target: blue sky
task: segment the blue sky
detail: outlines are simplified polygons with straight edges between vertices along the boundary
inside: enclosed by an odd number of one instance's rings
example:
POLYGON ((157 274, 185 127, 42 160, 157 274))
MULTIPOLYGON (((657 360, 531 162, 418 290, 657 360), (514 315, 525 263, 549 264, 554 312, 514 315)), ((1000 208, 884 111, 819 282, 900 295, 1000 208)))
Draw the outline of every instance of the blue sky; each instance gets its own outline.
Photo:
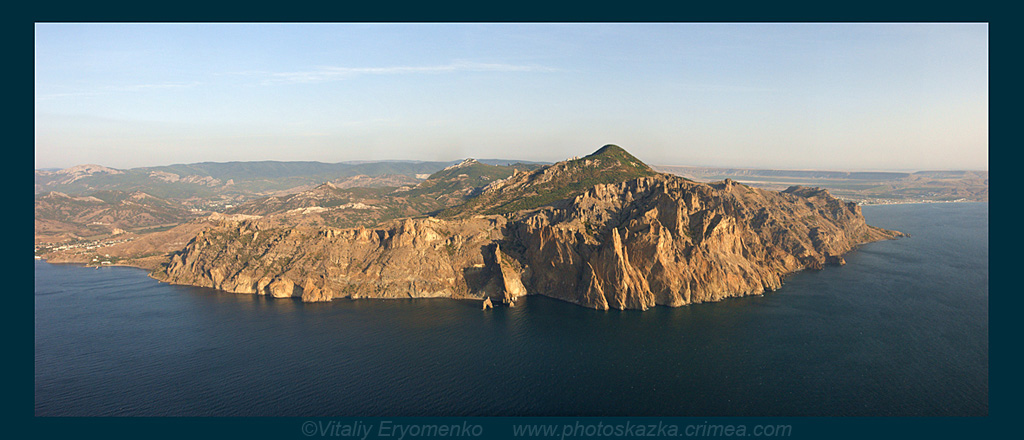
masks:
POLYGON ((650 164, 858 170, 988 169, 988 24, 781 24, 537 24, 83 24, 37 23, 36 28, 35 97, 35 162, 37 169, 91 163, 120 168, 209 161, 288 160, 340 161, 398 159, 449 161, 468 157, 555 161, 590 152, 614 142, 650 164))

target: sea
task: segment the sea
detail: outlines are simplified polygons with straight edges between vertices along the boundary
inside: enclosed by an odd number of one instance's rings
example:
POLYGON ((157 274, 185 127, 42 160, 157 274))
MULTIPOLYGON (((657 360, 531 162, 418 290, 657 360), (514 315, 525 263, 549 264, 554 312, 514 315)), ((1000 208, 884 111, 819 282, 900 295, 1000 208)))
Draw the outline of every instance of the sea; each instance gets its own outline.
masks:
POLYGON ((482 311, 479 302, 441 299, 389 300, 337 300, 327 303, 308 303, 158 283, 140 269, 35 263, 34 340, 34 415, 39 416, 860 416, 986 416, 989 410, 989 246, 987 202, 864 206, 868 224, 909 233, 909 237, 863 245, 845 257, 847 264, 789 275, 781 289, 764 295, 675 308, 659 307, 646 311, 593 310, 541 296, 529 296, 512 307, 482 311))

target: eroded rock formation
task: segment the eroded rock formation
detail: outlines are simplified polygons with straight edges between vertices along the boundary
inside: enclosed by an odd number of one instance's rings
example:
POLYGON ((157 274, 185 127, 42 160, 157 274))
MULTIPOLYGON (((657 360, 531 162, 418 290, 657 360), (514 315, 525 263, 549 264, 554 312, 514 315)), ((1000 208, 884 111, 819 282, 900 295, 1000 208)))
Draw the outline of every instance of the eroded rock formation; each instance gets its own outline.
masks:
POLYGON ((286 228, 263 227, 260 219, 224 222, 199 234, 166 264, 151 273, 154 278, 174 283, 211 287, 231 292, 300 298, 304 301, 327 301, 337 298, 387 298, 436 297, 484 299, 510 305, 521 295, 539 294, 598 309, 646 309, 658 305, 677 306, 778 290, 787 274, 804 269, 842 263, 842 255, 860 244, 902 235, 867 225, 857 205, 840 201, 820 189, 794 187, 782 192, 764 191, 727 181, 715 184, 696 183, 676 176, 659 174, 612 184, 599 184, 572 198, 539 208, 512 213, 443 220, 432 218, 400 219, 374 229, 286 228))

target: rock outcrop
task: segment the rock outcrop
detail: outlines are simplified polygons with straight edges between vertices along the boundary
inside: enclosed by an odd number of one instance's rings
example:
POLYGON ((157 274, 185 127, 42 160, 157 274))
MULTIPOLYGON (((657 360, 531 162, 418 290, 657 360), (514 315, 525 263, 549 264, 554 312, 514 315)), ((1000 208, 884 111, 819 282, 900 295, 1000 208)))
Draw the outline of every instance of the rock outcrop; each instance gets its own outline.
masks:
POLYGON ((428 218, 397 220, 385 228, 369 229, 262 228, 258 220, 228 222, 200 233, 180 252, 173 255, 168 263, 152 273, 153 278, 174 283, 209 287, 232 292, 287 297, 300 297, 305 301, 328 301, 335 298, 399 298, 422 297, 478 298, 501 293, 506 283, 501 276, 501 268, 494 258, 494 242, 502 236, 505 218, 493 217, 446 222, 428 218))
POLYGON ((781 193, 756 189, 728 181, 709 185, 662 173, 615 183, 598 184, 573 197, 541 207, 502 215, 462 215, 460 219, 412 218, 396 220, 375 229, 359 228, 267 227, 258 219, 228 221, 200 233, 168 262, 150 274, 155 278, 173 283, 203 286, 239 293, 301 298, 305 301, 328 301, 335 298, 405 298, 430 297, 469 298, 510 305, 522 295, 539 294, 598 309, 647 309, 658 305, 677 306, 778 290, 786 275, 803 269, 843 263, 841 256, 863 243, 897 237, 900 233, 867 226, 857 205, 840 201, 821 189, 793 187, 781 193))
POLYGON ((754 189, 728 181, 710 186, 671 176, 659 175, 616 184, 598 185, 561 207, 544 208, 511 223, 508 241, 517 243, 523 265, 531 269, 527 290, 594 308, 645 309, 659 305, 674 306, 720 300, 727 297, 758 294, 780 288, 784 275, 807 268, 820 269, 824 264, 841 264, 841 255, 866 242, 895 237, 901 234, 867 226, 857 205, 839 201, 822 190, 794 187, 782 193, 754 189))

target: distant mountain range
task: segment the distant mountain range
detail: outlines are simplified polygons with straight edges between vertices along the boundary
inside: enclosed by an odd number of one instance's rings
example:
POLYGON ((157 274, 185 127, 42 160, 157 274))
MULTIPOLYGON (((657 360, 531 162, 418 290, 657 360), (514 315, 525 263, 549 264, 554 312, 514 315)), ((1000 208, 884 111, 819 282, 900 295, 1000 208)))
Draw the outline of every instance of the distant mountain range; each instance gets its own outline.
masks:
MULTIPOLYGON (((255 162, 208 162, 137 168, 123 170, 97 165, 81 165, 61 170, 35 170, 35 194, 39 195, 54 191, 72 195, 86 195, 95 191, 110 190, 131 192, 142 191, 157 197, 184 199, 198 197, 224 196, 223 199, 232 201, 319 185, 325 182, 338 181, 358 176, 400 176, 422 180, 427 176, 459 162, 390 161, 334 163, 259 161, 255 162)), ((480 163, 505 166, 520 162, 506 159, 481 159, 480 163)), ((522 161, 522 163, 536 165, 541 163, 522 161)))

